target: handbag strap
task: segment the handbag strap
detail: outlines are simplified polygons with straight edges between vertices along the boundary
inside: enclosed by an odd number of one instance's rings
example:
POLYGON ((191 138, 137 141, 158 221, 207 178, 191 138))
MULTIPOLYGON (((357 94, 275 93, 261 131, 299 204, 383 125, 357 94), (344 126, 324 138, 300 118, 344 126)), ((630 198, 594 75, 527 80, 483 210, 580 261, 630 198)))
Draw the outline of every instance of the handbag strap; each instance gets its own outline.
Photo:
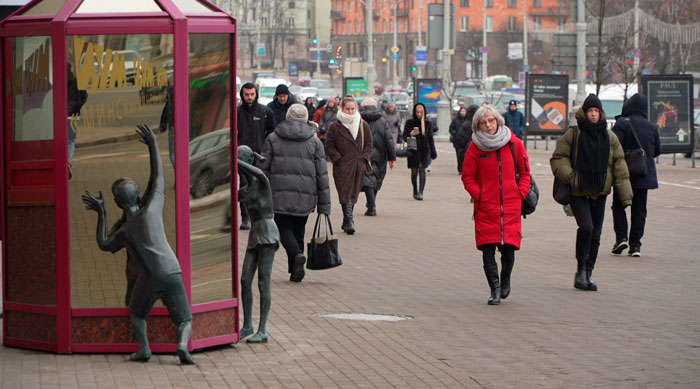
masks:
MULTIPOLYGON (((321 223, 321 213, 318 213, 317 216, 313 232, 313 238, 320 237, 321 229, 320 225, 321 223)), ((326 237, 330 236, 329 235, 329 231, 331 236, 333 235, 333 231, 331 221, 329 215, 325 214, 322 214, 325 216, 326 232, 326 237)))
POLYGON ((520 183, 519 182, 520 176, 519 169, 517 163, 516 154, 515 156, 514 148, 512 142, 508 142, 512 155, 514 163, 515 169, 516 182, 520 183))
POLYGON ((624 117, 624 119, 629 125, 631 129, 631 131, 640 149, 641 148, 642 148, 641 142, 639 140, 634 127, 631 121, 628 117, 624 117))

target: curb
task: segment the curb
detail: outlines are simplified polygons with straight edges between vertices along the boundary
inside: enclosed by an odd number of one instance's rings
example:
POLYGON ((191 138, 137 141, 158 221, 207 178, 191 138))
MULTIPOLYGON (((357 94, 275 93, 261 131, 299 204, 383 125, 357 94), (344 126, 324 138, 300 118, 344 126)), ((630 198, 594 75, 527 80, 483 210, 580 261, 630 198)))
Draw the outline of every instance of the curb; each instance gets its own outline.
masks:
POLYGON ((200 198, 201 199, 190 200, 190 212, 196 212, 212 208, 217 207, 224 204, 229 201, 230 197, 230 188, 222 191, 213 193, 210 195, 200 198))
POLYGON ((109 138, 105 138, 91 141, 76 142, 75 147, 77 148, 93 146, 122 142, 138 139, 141 137, 136 133, 131 134, 119 136, 109 138))

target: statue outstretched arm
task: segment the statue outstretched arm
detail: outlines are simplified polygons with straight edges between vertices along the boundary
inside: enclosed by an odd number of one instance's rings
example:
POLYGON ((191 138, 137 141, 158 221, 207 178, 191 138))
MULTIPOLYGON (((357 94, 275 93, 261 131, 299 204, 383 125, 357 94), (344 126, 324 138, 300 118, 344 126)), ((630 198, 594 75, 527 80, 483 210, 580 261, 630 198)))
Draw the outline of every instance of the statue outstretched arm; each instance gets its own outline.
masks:
POLYGON ((102 193, 100 190, 98 198, 86 190, 86 194, 82 195, 82 200, 88 210, 93 210, 98 213, 97 238, 98 246, 104 251, 109 251, 113 253, 122 248, 122 246, 113 235, 107 233, 107 229, 106 212, 102 193))
POLYGON ((140 141, 148 146, 149 150, 151 172, 147 188, 143 196, 143 204, 149 202, 152 197, 154 191, 157 192, 164 193, 164 182, 162 160, 161 160, 157 143, 157 138, 154 132, 146 124, 136 126, 139 128, 136 131, 141 137, 140 141))

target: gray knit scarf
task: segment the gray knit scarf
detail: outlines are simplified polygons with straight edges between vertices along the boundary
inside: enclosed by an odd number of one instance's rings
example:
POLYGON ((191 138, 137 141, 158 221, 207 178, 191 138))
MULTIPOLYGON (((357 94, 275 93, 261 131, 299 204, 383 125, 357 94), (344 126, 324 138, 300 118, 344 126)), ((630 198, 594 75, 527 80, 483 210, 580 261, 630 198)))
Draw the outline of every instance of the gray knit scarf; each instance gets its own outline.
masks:
POLYGON ((497 150, 506 145, 511 140, 511 131, 505 126, 500 126, 495 134, 492 135, 480 130, 473 133, 472 140, 480 150, 489 152, 497 150))

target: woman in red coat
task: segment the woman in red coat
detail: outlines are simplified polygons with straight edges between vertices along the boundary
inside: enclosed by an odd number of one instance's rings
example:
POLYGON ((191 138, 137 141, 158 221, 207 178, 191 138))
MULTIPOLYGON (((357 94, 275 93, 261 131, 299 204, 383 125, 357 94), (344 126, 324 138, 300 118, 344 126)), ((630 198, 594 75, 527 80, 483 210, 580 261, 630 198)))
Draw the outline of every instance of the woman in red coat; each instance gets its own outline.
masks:
POLYGON ((498 305, 501 298, 506 299, 510 292, 510 278, 515 258, 515 250, 520 249, 521 237, 521 211, 522 199, 527 195, 530 185, 530 170, 528 156, 522 143, 504 123, 504 119, 494 107, 486 105, 479 108, 472 119, 473 136, 463 162, 462 180, 465 188, 474 200, 475 235, 477 248, 482 251, 484 269, 491 291, 491 295, 488 301, 488 305, 498 305), (499 276, 495 253, 497 246, 500 251, 502 268, 499 284, 499 276), (515 163, 517 163, 520 179, 516 180, 515 163))

